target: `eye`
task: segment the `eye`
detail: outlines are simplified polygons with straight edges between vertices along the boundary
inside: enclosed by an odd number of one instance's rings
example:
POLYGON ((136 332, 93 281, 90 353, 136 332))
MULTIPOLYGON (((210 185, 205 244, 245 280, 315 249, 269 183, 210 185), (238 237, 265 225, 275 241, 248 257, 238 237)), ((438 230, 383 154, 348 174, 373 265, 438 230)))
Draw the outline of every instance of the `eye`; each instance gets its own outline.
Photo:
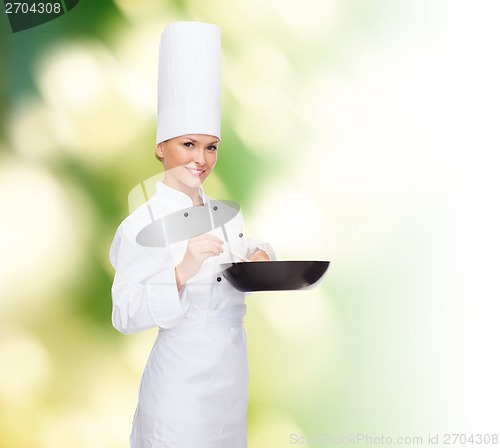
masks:
POLYGON ((188 141, 188 142, 183 143, 184 146, 188 148, 194 147, 194 144, 193 143, 188 141))
POLYGON ((211 145, 206 148, 211 151, 216 151, 217 149, 217 147, 213 145, 211 145))

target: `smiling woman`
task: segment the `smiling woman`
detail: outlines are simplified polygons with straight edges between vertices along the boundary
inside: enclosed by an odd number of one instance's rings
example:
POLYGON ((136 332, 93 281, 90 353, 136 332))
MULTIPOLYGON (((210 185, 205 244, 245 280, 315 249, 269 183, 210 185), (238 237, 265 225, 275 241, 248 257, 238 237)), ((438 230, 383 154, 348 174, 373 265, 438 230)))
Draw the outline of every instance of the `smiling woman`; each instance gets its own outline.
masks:
POLYGON ((156 156, 164 166, 163 180, 157 182, 155 194, 121 223, 112 244, 110 258, 116 272, 112 290, 113 307, 112 321, 115 328, 126 335, 155 327, 159 328, 158 337, 144 371, 130 440, 132 448, 179 446, 197 448, 243 448, 247 446, 246 419, 248 396, 248 368, 246 338, 243 320, 246 311, 245 294, 233 288, 221 274, 222 266, 232 261, 232 253, 243 254, 252 261, 274 258, 273 250, 268 244, 244 237, 243 220, 237 209, 223 224, 214 225, 214 213, 221 213, 221 204, 205 195, 201 187, 215 166, 220 138, 220 49, 218 28, 210 23, 180 22, 168 26, 163 33, 160 54, 158 130, 156 144, 156 156), (164 242, 161 246, 142 245, 138 235, 151 224, 165 218, 178 218, 175 229, 162 227, 164 242), (185 240, 174 240, 170 232, 177 232, 179 227, 189 230, 185 240), (204 67, 204 71, 191 70, 193 60, 204 67), (201 215, 208 217, 206 229, 201 215))

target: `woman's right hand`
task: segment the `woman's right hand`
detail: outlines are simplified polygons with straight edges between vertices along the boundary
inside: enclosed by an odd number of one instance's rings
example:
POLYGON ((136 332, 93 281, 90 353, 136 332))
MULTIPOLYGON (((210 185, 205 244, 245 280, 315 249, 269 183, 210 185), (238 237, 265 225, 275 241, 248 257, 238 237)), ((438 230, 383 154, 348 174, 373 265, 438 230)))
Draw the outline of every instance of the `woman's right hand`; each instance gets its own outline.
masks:
POLYGON ((203 234, 189 240, 185 254, 183 259, 176 268, 176 276, 179 289, 191 278, 195 276, 200 269, 202 264, 207 258, 220 255, 223 251, 223 241, 211 234, 203 234))

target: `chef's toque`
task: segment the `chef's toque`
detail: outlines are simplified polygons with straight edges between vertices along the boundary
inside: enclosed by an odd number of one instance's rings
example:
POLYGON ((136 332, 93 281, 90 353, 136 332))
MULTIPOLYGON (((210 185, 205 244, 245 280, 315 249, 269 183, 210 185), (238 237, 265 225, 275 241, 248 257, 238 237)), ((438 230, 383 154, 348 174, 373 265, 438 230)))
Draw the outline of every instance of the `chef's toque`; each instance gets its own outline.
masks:
POLYGON ((156 143, 187 134, 202 134, 213 135, 220 139, 220 103, 221 81, 220 42, 220 31, 218 27, 212 24, 197 22, 175 22, 166 27, 162 35, 160 45, 158 83, 158 119, 156 143))

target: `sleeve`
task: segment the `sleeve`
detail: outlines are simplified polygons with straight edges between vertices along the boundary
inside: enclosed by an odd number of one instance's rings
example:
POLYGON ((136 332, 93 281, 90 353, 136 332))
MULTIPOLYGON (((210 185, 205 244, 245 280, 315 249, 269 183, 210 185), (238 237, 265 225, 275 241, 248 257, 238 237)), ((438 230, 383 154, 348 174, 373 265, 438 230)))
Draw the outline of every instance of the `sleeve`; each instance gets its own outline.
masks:
POLYGON ((246 257, 250 258, 249 257, 259 249, 265 251, 269 256, 271 261, 276 261, 276 255, 273 248, 269 243, 259 240, 251 238, 246 239, 247 246, 247 250, 246 257))
POLYGON ((135 239, 136 232, 131 224, 122 223, 117 231, 110 250, 110 261, 116 271, 112 287, 112 324, 119 331, 124 334, 136 333, 153 327, 171 328, 181 320, 188 309, 188 305, 184 289, 179 293, 175 278, 175 264, 168 248, 149 248, 139 245, 135 239))

